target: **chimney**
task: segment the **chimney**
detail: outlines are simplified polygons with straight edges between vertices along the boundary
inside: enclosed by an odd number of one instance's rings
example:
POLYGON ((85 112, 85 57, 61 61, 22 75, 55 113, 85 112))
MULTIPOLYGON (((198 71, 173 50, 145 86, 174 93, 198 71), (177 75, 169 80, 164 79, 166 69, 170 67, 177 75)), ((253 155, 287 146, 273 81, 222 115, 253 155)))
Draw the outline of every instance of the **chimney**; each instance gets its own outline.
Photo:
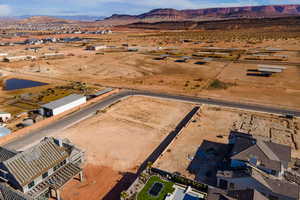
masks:
POLYGON ((63 143, 62 139, 61 139, 58 138, 54 140, 55 142, 59 147, 63 147, 63 143))

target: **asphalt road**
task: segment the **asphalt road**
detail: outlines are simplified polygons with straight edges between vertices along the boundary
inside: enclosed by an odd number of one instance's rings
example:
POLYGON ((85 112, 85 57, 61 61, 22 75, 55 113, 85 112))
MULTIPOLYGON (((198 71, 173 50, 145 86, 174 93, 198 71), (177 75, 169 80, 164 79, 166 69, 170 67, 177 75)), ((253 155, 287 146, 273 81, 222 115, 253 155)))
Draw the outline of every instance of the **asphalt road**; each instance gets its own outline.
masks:
POLYGON ((50 135, 54 133, 69 127, 95 114, 99 110, 111 105, 116 102, 124 98, 137 95, 161 98, 173 100, 191 102, 189 103, 209 104, 223 106, 242 109, 278 114, 283 115, 289 114, 300 117, 300 111, 291 110, 265 106, 249 104, 219 100, 207 98, 202 98, 186 96, 174 95, 158 93, 154 93, 146 91, 127 90, 110 96, 102 101, 80 110, 71 114, 67 116, 62 119, 55 122, 38 130, 33 131, 25 136, 18 138, 8 143, 4 147, 17 150, 21 150, 29 146, 45 137, 50 135))

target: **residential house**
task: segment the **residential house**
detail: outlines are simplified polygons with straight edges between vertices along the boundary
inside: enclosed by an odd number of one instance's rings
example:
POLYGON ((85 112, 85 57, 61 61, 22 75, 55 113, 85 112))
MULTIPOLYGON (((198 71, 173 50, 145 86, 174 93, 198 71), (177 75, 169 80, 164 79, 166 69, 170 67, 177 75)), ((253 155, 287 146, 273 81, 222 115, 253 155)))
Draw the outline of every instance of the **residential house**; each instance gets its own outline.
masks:
POLYGON ((86 50, 98 51, 97 50, 105 49, 108 47, 105 45, 96 45, 94 46, 93 44, 92 46, 88 46, 87 45, 86 50))
POLYGON ((235 168, 249 166, 257 168, 267 173, 277 177, 282 177, 284 171, 288 168, 288 164, 291 160, 291 148, 288 146, 275 143, 269 141, 265 141, 261 139, 253 138, 251 135, 237 132, 231 132, 229 138, 229 142, 233 147, 230 154, 231 158, 231 167, 235 168))
POLYGON ((0 112, 0 122, 6 122, 11 118, 11 114, 6 112, 0 112))
POLYGON ((54 138, 44 138, 40 143, 22 152, 17 152, 2 148, 0 150, 0 181, 2 182, 0 185, 0 194, 4 194, 9 193, 9 197, 2 199, 23 199, 25 200, 30 199, 34 200, 39 199, 48 199, 54 191, 56 199, 60 200, 60 188, 62 187, 75 176, 79 175, 80 180, 82 180, 83 176, 81 167, 84 161, 84 152, 77 148, 68 141, 54 138))
POLYGON ((228 191, 252 189, 257 191, 266 197, 272 200, 298 200, 300 196, 299 195, 300 190, 298 185, 287 181, 283 179, 278 179, 261 172, 254 169, 250 169, 243 171, 242 170, 236 171, 218 171, 217 175, 218 181, 218 187, 228 191))
POLYGON ((290 182, 284 179, 284 174, 287 169, 288 171, 288 165, 291 160, 291 149, 289 146, 278 144, 255 137, 249 134, 235 132, 231 132, 229 138, 229 144, 231 147, 231 151, 229 155, 230 161, 230 166, 228 170, 220 171, 217 172, 217 186, 222 189, 229 191, 243 190, 250 189, 255 190, 271 200, 275 199, 278 200, 295 200, 299 199, 300 190, 299 185, 290 182))
POLYGON ((2 60, 5 62, 10 62, 28 60, 35 60, 36 58, 36 56, 25 55, 23 56, 18 56, 6 57, 2 60))
POLYGON ((236 190, 227 191, 212 187, 209 191, 207 196, 206 200, 268 200, 268 198, 267 198, 261 194, 261 193, 254 189, 236 190))

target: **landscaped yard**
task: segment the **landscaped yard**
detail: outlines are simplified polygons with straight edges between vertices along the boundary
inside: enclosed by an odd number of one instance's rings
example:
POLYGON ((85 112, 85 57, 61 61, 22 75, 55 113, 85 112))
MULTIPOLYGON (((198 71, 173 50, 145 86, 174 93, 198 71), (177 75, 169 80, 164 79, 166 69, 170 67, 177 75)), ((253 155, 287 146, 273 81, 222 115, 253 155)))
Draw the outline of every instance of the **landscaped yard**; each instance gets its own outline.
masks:
POLYGON ((173 185, 174 183, 167 181, 163 180, 156 176, 152 176, 148 181, 142 190, 138 195, 137 200, 163 200, 168 193, 172 193, 174 190, 173 185), (152 195, 150 194, 155 194, 153 193, 157 193, 157 195, 152 195))

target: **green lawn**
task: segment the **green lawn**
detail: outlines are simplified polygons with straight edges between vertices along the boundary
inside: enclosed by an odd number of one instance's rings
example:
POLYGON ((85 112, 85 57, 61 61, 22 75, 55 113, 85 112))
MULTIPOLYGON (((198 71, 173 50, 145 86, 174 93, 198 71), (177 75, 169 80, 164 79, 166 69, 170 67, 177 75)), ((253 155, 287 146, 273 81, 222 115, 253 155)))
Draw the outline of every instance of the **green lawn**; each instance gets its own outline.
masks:
POLYGON ((140 193, 138 194, 137 199, 138 200, 163 200, 168 193, 172 193, 174 190, 173 186, 174 184, 174 183, 167 181, 163 180, 156 176, 152 176, 148 181, 140 193), (161 183, 164 185, 158 196, 151 196, 149 193, 149 191, 154 184, 154 183, 158 183, 157 182, 161 183))

